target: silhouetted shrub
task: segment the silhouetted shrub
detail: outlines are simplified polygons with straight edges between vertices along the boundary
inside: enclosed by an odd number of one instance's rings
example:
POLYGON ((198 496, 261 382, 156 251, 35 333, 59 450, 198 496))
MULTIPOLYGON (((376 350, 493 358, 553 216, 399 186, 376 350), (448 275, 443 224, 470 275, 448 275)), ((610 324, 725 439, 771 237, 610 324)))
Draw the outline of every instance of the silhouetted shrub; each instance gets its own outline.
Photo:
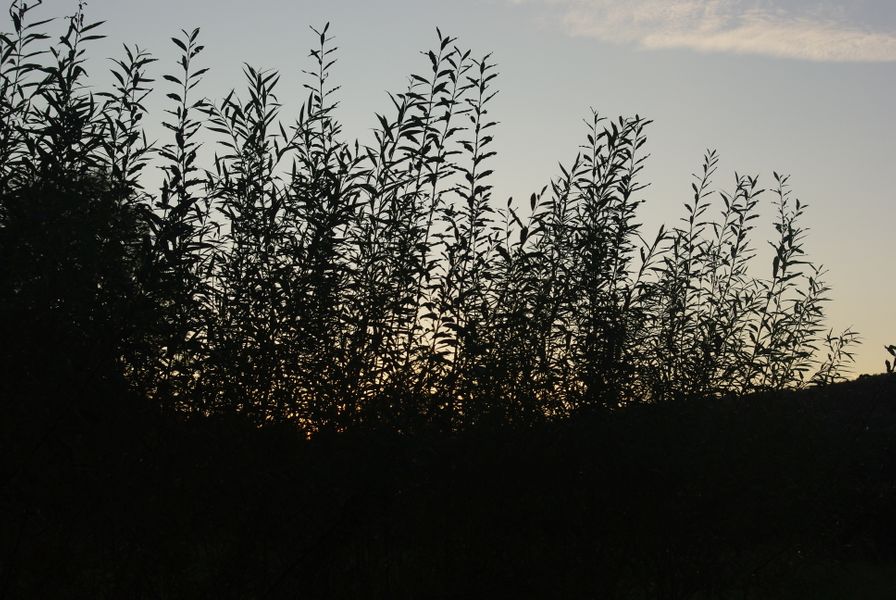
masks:
POLYGON ((140 216, 102 179, 86 176, 58 183, 42 181, 1 194, 5 212, 0 233, 0 253, 5 257, 0 271, 1 357, 4 381, 46 382, 52 386, 65 383, 56 393, 67 394, 73 390, 67 385, 77 381, 87 384, 93 376, 107 377, 121 371, 120 360, 143 341, 144 299, 138 283, 142 265, 140 216))
POLYGON ((159 148, 148 145, 142 131, 152 58, 143 49, 127 47, 113 66, 114 89, 93 95, 86 87, 83 56, 99 25, 86 23, 82 3, 57 43, 47 45, 46 22, 31 22, 32 7, 16 0, 10 8, 14 31, 1 39, 2 110, 0 114, 0 237, 8 257, 2 293, 7 340, 31 333, 31 351, 6 344, 7 365, 29 363, 22 373, 43 369, 50 340, 57 344, 54 365, 99 358, 138 392, 167 410, 190 414, 242 413, 258 423, 291 421, 309 432, 385 426, 402 432, 425 424, 449 430, 484 424, 530 424, 588 409, 803 386, 840 379, 856 335, 823 333, 824 273, 803 254, 803 204, 792 198, 786 177, 775 174, 773 197, 776 233, 770 276, 754 276, 751 234, 763 193, 756 177, 736 176, 733 192, 713 191, 718 155, 708 152, 682 222, 644 243, 638 222, 648 121, 638 116, 609 120, 592 113, 578 154, 549 185, 531 197, 527 209, 493 201, 491 160, 496 124, 489 113, 497 73, 490 55, 478 58, 441 33, 422 73, 411 75, 407 90, 392 95, 391 113, 378 116, 372 145, 346 141, 335 117, 337 87, 330 81, 335 58, 326 27, 316 33, 306 99, 297 117, 282 123, 276 74, 245 65, 246 88, 215 102, 202 98, 199 29, 172 38, 181 54, 175 73, 162 76, 170 104, 164 124, 173 139, 159 148), (158 193, 142 188, 140 174, 149 163, 162 169, 165 179, 158 193), (206 168, 197 162, 201 134, 217 136, 214 162, 206 168))

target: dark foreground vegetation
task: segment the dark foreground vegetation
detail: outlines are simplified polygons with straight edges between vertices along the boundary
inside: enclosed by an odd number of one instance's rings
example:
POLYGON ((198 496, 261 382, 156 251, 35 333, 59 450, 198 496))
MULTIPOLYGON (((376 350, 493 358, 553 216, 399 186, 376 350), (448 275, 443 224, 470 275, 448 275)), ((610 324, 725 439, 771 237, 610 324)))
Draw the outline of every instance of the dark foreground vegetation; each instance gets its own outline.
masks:
POLYGON ((896 587, 896 375, 883 375, 806 391, 605 410, 532 429, 472 430, 453 435, 399 435, 388 431, 319 436, 309 441, 293 427, 257 427, 240 418, 174 420, 117 399, 60 416, 18 414, 14 432, 4 425, 2 510, 3 598, 414 598, 837 599, 890 599, 896 587))
POLYGON ((804 253, 804 205, 791 195, 786 177, 775 174, 769 191, 753 176, 735 175, 730 192, 713 188, 719 157, 707 151, 679 223, 644 239, 638 219, 648 121, 638 116, 608 120, 592 114, 575 157, 522 207, 492 198, 494 64, 442 35, 374 128, 369 145, 343 140, 331 72, 336 58, 326 28, 315 32, 304 101, 290 121, 282 121, 276 73, 245 66, 246 89, 215 102, 202 97, 203 54, 198 29, 173 38, 182 58, 155 83, 151 55, 130 45, 113 64, 107 92, 88 85, 84 53, 102 28, 85 20, 83 3, 68 20, 35 21, 36 4, 14 1, 9 10, 12 32, 0 36, 0 529, 0 597, 374 597, 509 596, 633 598, 805 597, 805 590, 885 593, 893 579, 893 376, 842 384, 857 334, 826 329, 824 271, 804 253), (162 122, 170 140, 147 142, 145 101, 156 83, 170 103, 162 122), (768 197, 774 226, 765 276, 757 274, 752 232, 768 197), (155 167, 165 176, 159 190, 147 190, 143 173, 155 167))

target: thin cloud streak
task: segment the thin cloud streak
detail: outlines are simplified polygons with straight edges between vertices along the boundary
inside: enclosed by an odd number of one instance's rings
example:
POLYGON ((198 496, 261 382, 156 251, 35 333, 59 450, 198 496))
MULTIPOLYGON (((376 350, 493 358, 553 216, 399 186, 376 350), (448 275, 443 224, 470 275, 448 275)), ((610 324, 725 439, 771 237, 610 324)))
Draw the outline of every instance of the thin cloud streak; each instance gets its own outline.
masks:
POLYGON ((862 23, 847 17, 847 8, 838 11, 814 9, 789 3, 751 0, 534 0, 549 8, 570 35, 590 37, 609 42, 634 44, 645 49, 687 48, 695 51, 761 55, 815 61, 838 62, 896 62, 896 29, 874 30, 862 23))

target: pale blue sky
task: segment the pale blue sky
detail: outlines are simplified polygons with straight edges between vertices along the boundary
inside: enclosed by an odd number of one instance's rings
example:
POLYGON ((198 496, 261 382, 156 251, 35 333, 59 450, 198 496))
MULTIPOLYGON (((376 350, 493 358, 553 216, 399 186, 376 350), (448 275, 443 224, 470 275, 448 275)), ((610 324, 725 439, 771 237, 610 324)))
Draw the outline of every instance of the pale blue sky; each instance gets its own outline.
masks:
MULTIPOLYGON (((424 69, 428 62, 416 52, 434 45, 436 25, 478 53, 492 52, 500 66, 499 93, 491 113, 499 120, 495 183, 498 197, 525 198, 555 175, 557 161, 569 162, 583 134, 581 120, 592 106, 605 115, 641 114, 656 121, 650 128, 647 202, 643 214, 647 233, 681 216, 681 203, 688 199, 690 178, 707 147, 717 148, 722 158, 719 182, 729 188, 735 172, 758 174, 769 184, 773 170, 791 174, 794 193, 810 206, 805 222, 812 230, 806 244, 809 256, 828 267, 831 287, 830 325, 837 329, 853 326, 865 339, 858 353, 857 373, 882 371, 885 343, 896 343, 896 189, 893 184, 896 161, 896 2, 889 0, 816 1, 748 0, 425 0, 353 1, 257 0, 251 3, 225 0, 91 0, 89 16, 107 20, 107 39, 97 44, 93 56, 115 56, 122 42, 137 43, 153 52, 167 69, 175 54, 167 39, 181 28, 202 27, 206 65, 212 67, 202 92, 215 99, 240 82, 242 62, 282 71, 281 99, 288 108, 299 106, 299 69, 308 66, 309 26, 330 21, 340 52, 336 77, 343 86, 341 116, 348 136, 366 138, 375 123, 373 113, 387 110, 386 90, 401 91, 410 72, 424 69)), ((46 0, 42 14, 70 13, 74 0, 46 0)))

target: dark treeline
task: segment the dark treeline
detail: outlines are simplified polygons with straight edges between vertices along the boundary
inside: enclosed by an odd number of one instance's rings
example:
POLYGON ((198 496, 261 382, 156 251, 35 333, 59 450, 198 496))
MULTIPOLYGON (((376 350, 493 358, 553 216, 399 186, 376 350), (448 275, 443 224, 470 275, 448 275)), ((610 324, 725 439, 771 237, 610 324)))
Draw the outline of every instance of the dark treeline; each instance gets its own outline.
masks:
POLYGON ((443 34, 403 92, 391 95, 391 112, 376 116, 375 141, 370 146, 345 141, 335 116, 337 87, 330 78, 336 56, 325 27, 316 34, 305 79, 308 97, 292 120, 282 115, 276 92, 279 74, 245 65, 245 86, 215 103, 202 97, 203 49, 196 29, 172 39, 182 55, 172 72, 153 82, 151 55, 129 45, 112 65, 112 90, 96 91, 87 82, 84 53, 101 28, 85 21, 83 6, 67 21, 34 22, 31 7, 17 0, 10 9, 13 31, 2 38, 0 133, 0 295, 3 386, 69 403, 95 393, 97 387, 116 380, 169 413, 204 415, 239 413, 258 423, 291 422, 310 433, 364 426, 408 430, 424 425, 450 431, 481 424, 531 424, 591 408, 798 387, 840 378, 854 334, 833 335, 823 330, 824 274, 803 254, 803 204, 791 196, 785 176, 776 175, 768 192, 755 177, 737 175, 729 192, 713 191, 718 156, 707 152, 680 223, 644 240, 638 221, 648 120, 590 116, 576 157, 523 207, 493 198, 491 161, 495 123, 489 111, 497 74, 490 56, 477 57, 443 34), (763 197, 774 207, 773 259, 769 275, 755 277, 748 268, 756 253, 750 237, 763 197), (166 143, 153 146, 144 137, 145 99, 154 85, 167 95, 166 143), (165 181, 157 192, 143 188, 140 176, 150 167, 163 169, 165 181), (203 149, 215 159, 204 169, 197 157, 203 149), (57 41, 45 31, 64 23, 57 41))

